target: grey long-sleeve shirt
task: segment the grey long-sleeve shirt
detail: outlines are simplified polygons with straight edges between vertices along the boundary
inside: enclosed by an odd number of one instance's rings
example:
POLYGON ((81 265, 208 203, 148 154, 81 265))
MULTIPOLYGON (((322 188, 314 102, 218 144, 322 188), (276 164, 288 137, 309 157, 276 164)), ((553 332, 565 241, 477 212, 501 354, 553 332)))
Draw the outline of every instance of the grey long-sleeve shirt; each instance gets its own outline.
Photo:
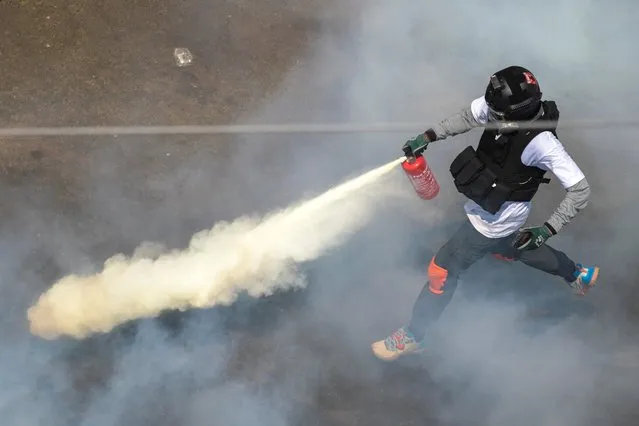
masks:
MULTIPOLYGON (((588 205, 591 189, 587 180, 584 176, 580 181, 573 185, 566 188, 566 194, 564 198, 546 222, 558 232, 588 205)), ((467 132, 477 127, 482 127, 481 121, 487 118, 482 116, 478 121, 470 106, 436 124, 432 129, 437 136, 436 140, 441 140, 453 136, 467 132)), ((551 166, 548 170, 556 174, 551 166)))

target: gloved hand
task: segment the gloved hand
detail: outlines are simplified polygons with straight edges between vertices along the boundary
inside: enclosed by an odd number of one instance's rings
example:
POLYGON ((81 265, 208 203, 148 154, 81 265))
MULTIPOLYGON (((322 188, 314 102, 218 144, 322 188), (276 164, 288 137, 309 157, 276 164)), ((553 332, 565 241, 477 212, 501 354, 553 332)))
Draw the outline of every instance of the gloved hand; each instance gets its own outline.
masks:
POLYGON ((555 230, 547 223, 542 224, 544 225, 533 227, 529 227, 520 229, 519 233, 514 240, 512 244, 515 249, 523 251, 528 250, 534 250, 542 246, 551 237, 556 234, 555 230))
POLYGON ((408 157, 419 157, 427 148, 428 144, 433 141, 429 135, 430 131, 426 131, 407 141, 402 148, 404 154, 408 157))

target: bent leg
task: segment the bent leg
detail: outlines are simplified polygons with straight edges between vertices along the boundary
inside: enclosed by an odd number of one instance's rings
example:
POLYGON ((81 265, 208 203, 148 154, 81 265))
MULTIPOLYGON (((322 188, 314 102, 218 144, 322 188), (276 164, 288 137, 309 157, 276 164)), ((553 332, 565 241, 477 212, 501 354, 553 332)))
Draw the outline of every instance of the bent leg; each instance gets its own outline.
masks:
POLYGON ((470 222, 466 221, 456 232, 440 249, 430 262, 428 268, 428 279, 414 305, 409 325, 400 328, 384 339, 373 343, 372 350, 377 357, 387 361, 391 361, 403 355, 420 351, 428 328, 438 319, 450 302, 456 289, 460 274, 488 253, 495 250, 496 246, 501 243, 501 239, 490 239, 477 232, 470 222))
MULTIPOLYGON (((454 266, 456 260, 453 256, 457 253, 461 256, 471 257, 470 251, 464 251, 460 253, 458 250, 452 251, 450 246, 454 246, 454 237, 431 259, 427 273, 427 280, 413 306, 412 313, 408 328, 413 334, 417 340, 422 340, 426 333, 428 326, 435 322, 442 314, 450 302, 457 288, 459 275, 462 269, 454 266)), ((482 256, 477 255, 478 258, 482 256)))
POLYGON ((486 237, 477 231, 470 222, 466 221, 440 249, 431 260, 428 267, 428 279, 416 301, 413 307, 410 323, 406 326, 400 328, 387 337, 372 344, 372 351, 378 358, 388 361, 392 361, 403 355, 422 351, 424 338, 428 329, 441 315, 450 302, 457 287, 459 276, 477 261, 489 253, 498 251, 506 238, 493 239, 486 237))
POLYGON ((535 250, 531 250, 518 252, 513 248, 510 255, 514 259, 534 268, 545 272, 549 274, 561 277, 569 282, 575 280, 576 263, 563 252, 556 249, 546 244, 535 250))
POLYGON ((509 244, 504 244, 501 253, 503 256, 512 258, 534 268, 562 278, 572 287, 577 294, 584 295, 595 283, 598 277, 599 267, 593 267, 585 268, 581 265, 575 262, 563 252, 554 248, 547 244, 543 245, 537 249, 520 252, 516 250, 509 244))
POLYGON ((502 243, 502 239, 490 239, 481 234, 467 220, 451 238, 438 252, 431 261, 428 268, 428 279, 413 307, 411 320, 408 327, 417 340, 422 340, 426 334, 427 328, 439 318, 450 302, 457 288, 459 276, 476 262, 492 251, 502 243))

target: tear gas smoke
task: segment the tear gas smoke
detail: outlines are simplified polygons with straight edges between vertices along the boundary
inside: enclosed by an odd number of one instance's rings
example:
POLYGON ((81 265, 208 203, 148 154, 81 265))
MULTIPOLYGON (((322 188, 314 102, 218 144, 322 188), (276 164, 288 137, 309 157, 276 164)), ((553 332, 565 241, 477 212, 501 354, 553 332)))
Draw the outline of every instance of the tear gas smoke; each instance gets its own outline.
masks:
POLYGON ((195 234, 188 249, 158 255, 153 245, 143 244, 130 259, 120 254, 107 260, 101 273, 88 276, 70 275, 62 278, 27 311, 32 333, 50 339, 64 335, 82 338, 96 332, 108 332, 116 326, 131 320, 155 316, 166 310, 182 310, 232 304, 243 290, 254 297, 272 294, 275 290, 305 286, 303 276, 295 269, 298 263, 315 259, 342 242, 366 223, 373 210, 373 202, 365 190, 389 172, 405 158, 402 157, 331 189, 315 198, 267 215, 263 219, 247 216, 241 217, 230 223, 220 222, 211 229, 195 234))

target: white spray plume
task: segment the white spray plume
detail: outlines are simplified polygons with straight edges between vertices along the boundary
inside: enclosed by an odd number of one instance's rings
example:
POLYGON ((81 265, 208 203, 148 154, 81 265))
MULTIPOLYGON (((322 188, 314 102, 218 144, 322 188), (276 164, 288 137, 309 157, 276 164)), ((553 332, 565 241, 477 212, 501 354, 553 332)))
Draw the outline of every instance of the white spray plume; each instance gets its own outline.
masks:
POLYGON ((305 281, 295 268, 298 263, 315 259, 338 245, 364 225, 370 217, 377 199, 369 197, 366 189, 396 167, 404 158, 402 157, 337 186, 312 199, 269 214, 262 218, 244 216, 230 223, 222 222, 207 230, 194 234, 188 248, 148 258, 150 245, 143 243, 129 259, 121 254, 107 260, 101 273, 89 276, 69 275, 56 282, 28 311, 31 332, 44 338, 51 339, 64 335, 80 338, 99 332, 106 332, 127 321, 156 316, 165 310, 213 307, 233 303, 241 292, 245 291, 254 297, 272 294, 275 290, 304 286, 305 281))

